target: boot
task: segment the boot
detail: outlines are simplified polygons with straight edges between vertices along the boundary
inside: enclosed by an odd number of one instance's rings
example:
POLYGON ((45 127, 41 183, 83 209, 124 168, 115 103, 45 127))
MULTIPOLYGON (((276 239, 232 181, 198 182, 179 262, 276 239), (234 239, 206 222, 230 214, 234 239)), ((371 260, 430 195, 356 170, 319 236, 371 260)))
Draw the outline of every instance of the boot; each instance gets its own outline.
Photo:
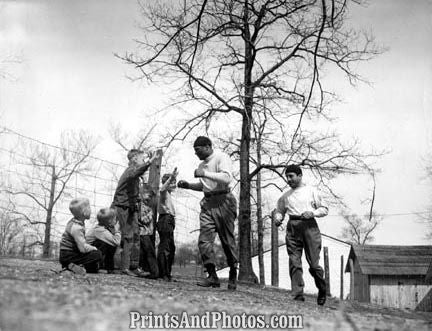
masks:
POLYGON ((217 275, 215 270, 215 266, 213 264, 209 264, 205 266, 208 273, 208 277, 198 282, 197 283, 198 286, 207 287, 213 287, 215 288, 220 287, 220 282, 217 275))
POLYGON ((317 300, 317 304, 320 305, 324 305, 326 301, 326 290, 324 289, 320 289, 318 293, 317 300))
POLYGON ((237 269, 235 266, 231 266, 230 269, 229 273, 228 288, 230 290, 236 290, 237 282, 237 269))

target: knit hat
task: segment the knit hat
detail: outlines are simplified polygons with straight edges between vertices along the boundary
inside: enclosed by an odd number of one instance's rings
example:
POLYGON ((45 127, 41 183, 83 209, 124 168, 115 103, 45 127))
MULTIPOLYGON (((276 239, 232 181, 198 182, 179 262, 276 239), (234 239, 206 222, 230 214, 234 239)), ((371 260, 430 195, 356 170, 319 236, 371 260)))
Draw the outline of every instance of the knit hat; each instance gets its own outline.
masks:
POLYGON ((90 206, 90 202, 89 199, 85 198, 76 198, 72 200, 69 205, 69 209, 72 214, 75 218, 79 219, 83 218, 83 213, 85 208, 90 206))
POLYGON ((193 146, 195 147, 200 146, 212 146, 212 144, 211 140, 207 137, 203 136, 198 136, 195 141, 193 146))

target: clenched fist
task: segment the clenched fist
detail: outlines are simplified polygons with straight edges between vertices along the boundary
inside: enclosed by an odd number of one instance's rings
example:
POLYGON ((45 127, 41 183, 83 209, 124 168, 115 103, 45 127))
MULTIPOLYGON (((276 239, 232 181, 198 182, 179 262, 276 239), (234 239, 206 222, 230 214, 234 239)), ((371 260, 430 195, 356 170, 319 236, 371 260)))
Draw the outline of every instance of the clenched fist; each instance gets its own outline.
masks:
POLYGON ((178 187, 181 188, 188 189, 190 185, 189 184, 188 182, 184 180, 180 180, 177 184, 178 187))

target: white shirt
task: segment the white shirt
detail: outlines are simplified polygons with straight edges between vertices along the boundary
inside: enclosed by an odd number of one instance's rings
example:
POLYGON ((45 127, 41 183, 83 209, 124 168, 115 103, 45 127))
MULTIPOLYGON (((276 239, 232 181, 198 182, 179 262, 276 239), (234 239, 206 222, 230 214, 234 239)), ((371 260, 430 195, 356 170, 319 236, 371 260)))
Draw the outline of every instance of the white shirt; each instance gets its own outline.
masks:
POLYGON ((322 217, 328 215, 328 206, 324 203, 322 198, 315 187, 311 186, 301 183, 298 187, 294 189, 290 189, 282 194, 277 203, 276 212, 282 215, 282 219, 286 214, 291 215, 299 216, 303 213, 307 211, 312 211, 315 217, 322 217))
MULTIPOLYGON (((212 154, 203 161, 202 161, 198 167, 198 169, 202 169, 206 171, 218 173, 222 173, 223 172, 228 174, 232 183, 232 169, 231 160, 228 155, 222 152, 218 151, 214 151, 212 154)), ((206 192, 225 190, 230 188, 230 184, 225 184, 219 183, 209 178, 201 177, 200 180, 203 186, 203 191, 206 192)))

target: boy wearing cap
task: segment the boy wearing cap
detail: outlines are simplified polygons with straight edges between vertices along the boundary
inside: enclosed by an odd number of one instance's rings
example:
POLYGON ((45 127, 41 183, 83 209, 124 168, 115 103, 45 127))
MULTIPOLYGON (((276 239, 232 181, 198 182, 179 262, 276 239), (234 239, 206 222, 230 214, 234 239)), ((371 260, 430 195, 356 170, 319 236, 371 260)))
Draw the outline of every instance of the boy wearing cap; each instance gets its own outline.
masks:
POLYGON ((98 269, 98 265, 101 260, 101 254, 96 247, 87 243, 85 237, 85 220, 89 219, 91 214, 90 201, 86 198, 75 198, 70 202, 69 209, 73 216, 73 217, 67 224, 60 243, 60 253, 59 260, 63 268, 68 269, 80 274, 91 273, 97 273, 98 269))
POLYGON ((176 178, 178 174, 177 168, 175 168, 172 174, 164 174, 162 177, 162 186, 160 189, 160 193, 158 207, 158 212, 159 216, 157 226, 160 241, 159 241, 157 257, 159 269, 159 277, 166 281, 171 281, 172 277, 171 272, 175 254, 174 230, 175 228, 175 210, 171 194, 176 187, 176 178))
POLYGON ((145 172, 156 157, 156 153, 153 153, 147 161, 143 151, 133 149, 128 152, 129 165, 120 177, 114 196, 112 204, 115 208, 120 227, 122 239, 122 244, 121 265, 122 273, 131 276, 142 276, 144 275, 139 266, 140 242, 138 219, 138 215, 139 179, 145 172))
POLYGON ((291 164, 286 167, 285 173, 290 190, 284 192, 277 202, 275 213, 275 225, 280 227, 286 214, 289 218, 286 229, 286 244, 289 257, 289 269, 294 300, 301 301, 305 301, 303 294, 304 283, 303 279, 302 258, 302 251, 304 250, 309 266, 309 272, 313 277, 318 290, 317 305, 324 305, 326 298, 326 284, 323 270, 319 263, 321 247, 321 234, 315 218, 320 217, 325 217, 328 213, 328 208, 324 203, 317 190, 313 187, 305 184, 302 179, 302 169, 297 165, 291 164))
POLYGON ((204 281, 198 282, 198 286, 211 287, 220 287, 220 283, 215 268, 215 255, 213 247, 216 234, 218 234, 230 268, 229 275, 228 289, 232 290, 236 290, 237 270, 237 265, 236 246, 234 236, 234 222, 237 216, 237 203, 235 198, 231 192, 230 185, 232 180, 231 165, 231 161, 228 155, 219 151, 213 151, 211 139, 200 135, 194 142, 195 155, 202 161, 194 173, 195 178, 199 178, 199 182, 195 183, 189 183, 183 180, 178 181, 178 187, 188 189, 204 192, 204 197, 201 202, 200 225, 200 232, 198 245, 203 263, 208 273, 208 277, 204 281))
POLYGON ((121 239, 121 235, 118 223, 116 221, 116 216, 114 208, 101 208, 97 215, 98 224, 91 228, 89 230, 86 234, 86 239, 88 243, 96 247, 101 252, 102 258, 101 266, 103 265, 109 275, 110 274, 114 273, 114 256, 117 248, 120 244, 121 239))

